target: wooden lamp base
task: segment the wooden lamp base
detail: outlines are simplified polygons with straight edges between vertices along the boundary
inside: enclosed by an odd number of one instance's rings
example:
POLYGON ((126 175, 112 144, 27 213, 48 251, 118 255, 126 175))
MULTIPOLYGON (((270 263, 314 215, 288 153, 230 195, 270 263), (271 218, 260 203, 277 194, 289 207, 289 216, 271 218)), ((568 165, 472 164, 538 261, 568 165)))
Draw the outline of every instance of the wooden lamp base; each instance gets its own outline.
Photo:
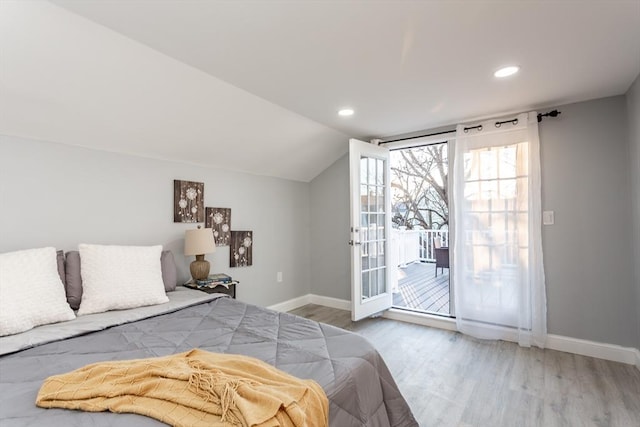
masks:
POLYGON ((204 259, 204 254, 200 255, 196 255, 196 260, 190 264, 190 270, 193 280, 202 280, 207 279, 210 271, 210 262, 204 259))

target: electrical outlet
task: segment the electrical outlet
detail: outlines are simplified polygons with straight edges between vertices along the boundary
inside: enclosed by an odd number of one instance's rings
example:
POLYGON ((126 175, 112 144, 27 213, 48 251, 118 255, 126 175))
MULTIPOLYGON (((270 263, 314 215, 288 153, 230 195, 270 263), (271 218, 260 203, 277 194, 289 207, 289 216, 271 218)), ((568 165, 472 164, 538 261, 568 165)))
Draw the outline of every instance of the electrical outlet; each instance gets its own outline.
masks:
POLYGON ((279 282, 279 283, 283 281, 283 273, 281 272, 277 272, 277 282, 279 282))
POLYGON ((554 225, 554 211, 543 211, 543 225, 554 225))

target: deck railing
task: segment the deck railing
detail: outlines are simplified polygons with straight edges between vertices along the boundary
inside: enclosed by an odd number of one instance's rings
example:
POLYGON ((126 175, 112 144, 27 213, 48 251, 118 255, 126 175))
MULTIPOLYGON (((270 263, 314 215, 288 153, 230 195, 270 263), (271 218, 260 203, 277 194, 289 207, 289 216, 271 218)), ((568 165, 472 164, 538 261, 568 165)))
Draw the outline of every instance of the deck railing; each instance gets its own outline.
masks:
POLYGON ((398 265, 406 265, 416 261, 429 262, 435 262, 434 247, 434 243, 435 239, 439 239, 441 247, 449 247, 449 230, 412 230, 392 229, 393 235, 392 240, 396 239, 397 243, 398 259, 398 265))
POLYGON ((449 247, 449 230, 420 230, 420 247, 421 249, 420 260, 423 261, 435 262, 434 245, 434 240, 439 239, 441 247, 449 247))

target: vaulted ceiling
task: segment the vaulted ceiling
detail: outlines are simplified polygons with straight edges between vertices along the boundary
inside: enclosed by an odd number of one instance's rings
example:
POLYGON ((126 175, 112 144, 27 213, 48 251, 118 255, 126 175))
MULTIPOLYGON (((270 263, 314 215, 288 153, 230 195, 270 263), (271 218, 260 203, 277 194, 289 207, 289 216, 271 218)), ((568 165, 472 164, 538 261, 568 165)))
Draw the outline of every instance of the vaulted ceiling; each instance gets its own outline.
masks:
POLYGON ((0 86, 0 133, 16 134, 109 150, 242 170, 307 182, 344 153, 348 137, 384 137, 486 117, 625 93, 640 71, 640 1, 310 1, 231 1, 67 0, 18 2, 4 0, 0 5, 0 53, 2 62, 0 86), (521 66, 518 74, 502 81, 493 76, 494 70, 509 63, 521 66), (356 110, 352 117, 338 117, 337 110, 347 106, 356 110))

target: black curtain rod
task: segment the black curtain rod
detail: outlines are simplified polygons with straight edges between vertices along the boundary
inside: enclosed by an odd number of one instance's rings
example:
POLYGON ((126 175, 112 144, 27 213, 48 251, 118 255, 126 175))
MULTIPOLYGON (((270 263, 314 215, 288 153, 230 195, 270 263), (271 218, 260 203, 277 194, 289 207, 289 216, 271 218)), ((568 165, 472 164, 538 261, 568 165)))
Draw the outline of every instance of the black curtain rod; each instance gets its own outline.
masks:
POLYGON ((391 140, 388 140, 379 142, 380 145, 383 144, 402 141, 421 138, 433 136, 442 135, 455 132, 455 130, 451 130, 447 131, 444 131, 426 134, 424 134, 408 137, 391 140))
MULTIPOLYGON (((537 122, 541 122, 543 118, 548 117, 552 117, 554 118, 561 114, 561 112, 557 110, 553 110, 546 113, 537 113, 537 122)), ((494 124, 496 128, 500 128, 503 124, 508 123, 512 123, 512 125, 517 125, 519 119, 516 118, 508 120, 500 121, 496 121, 494 124)), ((481 132, 483 128, 481 124, 476 126, 464 127, 463 129, 466 134, 469 130, 476 129, 481 132)))
POLYGON ((540 122, 541 122, 544 117, 552 117, 554 118, 558 116, 561 112, 555 109, 553 110, 543 114, 539 113, 537 116, 537 121, 540 122))
MULTIPOLYGON (((513 119, 501 121, 496 121, 494 124, 496 128, 499 128, 503 125, 501 124, 510 123, 515 126, 518 122, 518 117, 513 119)), ((476 129, 480 131, 484 130, 482 125, 476 125, 478 126, 464 127, 463 129, 466 134, 469 130, 476 129)))
MULTIPOLYGON (((539 124, 543 118, 548 117, 558 117, 561 112, 557 110, 552 110, 545 113, 538 113, 538 122, 539 124)), ((518 124, 518 118, 516 117, 515 119, 499 121, 494 123, 497 128, 501 127, 504 123, 510 123, 514 126, 518 124)), ((475 129, 482 130, 482 124, 477 126, 471 126, 464 128, 465 133, 470 131, 471 129, 475 129)))
MULTIPOLYGON (((380 141, 379 145, 396 142, 427 137, 448 134, 456 131, 454 130, 450 130, 448 131, 444 131, 418 135, 409 137, 395 139, 393 140, 380 141)), ((547 117, 551 117, 555 118, 562 113, 556 109, 555 109, 546 113, 537 113, 537 121, 541 122, 543 118, 547 117)), ((495 125, 498 129, 503 124, 507 123, 511 123, 515 126, 518 122, 518 118, 514 118, 514 119, 502 121, 496 121, 495 125)), ((474 129, 482 130, 482 125, 476 125, 478 126, 465 127, 464 132, 474 129)))

